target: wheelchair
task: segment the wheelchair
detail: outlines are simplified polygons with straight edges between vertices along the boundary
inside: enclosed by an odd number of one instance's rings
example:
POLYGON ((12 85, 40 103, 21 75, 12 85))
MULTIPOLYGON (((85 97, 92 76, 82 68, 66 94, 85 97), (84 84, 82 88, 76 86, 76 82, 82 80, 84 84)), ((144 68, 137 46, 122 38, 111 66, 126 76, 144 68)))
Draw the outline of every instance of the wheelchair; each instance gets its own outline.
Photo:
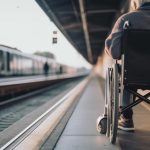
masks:
POLYGON ((150 30, 130 29, 125 29, 122 37, 121 50, 122 50, 121 55, 121 70, 118 66, 118 60, 116 60, 112 67, 107 69, 106 73, 105 88, 105 98, 104 115, 99 117, 97 120, 97 127, 99 132, 109 137, 110 143, 115 144, 117 136, 118 122, 118 120, 119 114, 135 106, 143 101, 149 104, 150 104, 150 100, 148 99, 150 96, 150 92, 142 96, 139 92, 135 92, 139 89, 144 90, 150 90, 150 35, 150 30), (130 93, 135 97, 131 103, 127 106, 122 109, 119 113, 119 108, 121 101, 123 98, 123 91, 126 90, 130 93))

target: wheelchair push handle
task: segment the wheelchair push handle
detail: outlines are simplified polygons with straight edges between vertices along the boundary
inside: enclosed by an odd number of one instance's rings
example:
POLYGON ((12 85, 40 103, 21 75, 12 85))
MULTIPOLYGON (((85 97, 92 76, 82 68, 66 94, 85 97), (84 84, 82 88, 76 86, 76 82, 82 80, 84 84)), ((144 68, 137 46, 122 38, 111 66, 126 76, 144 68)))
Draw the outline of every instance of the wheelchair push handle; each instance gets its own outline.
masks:
POLYGON ((129 21, 128 19, 127 22, 126 20, 123 26, 123 29, 129 29, 131 27, 131 23, 129 21))

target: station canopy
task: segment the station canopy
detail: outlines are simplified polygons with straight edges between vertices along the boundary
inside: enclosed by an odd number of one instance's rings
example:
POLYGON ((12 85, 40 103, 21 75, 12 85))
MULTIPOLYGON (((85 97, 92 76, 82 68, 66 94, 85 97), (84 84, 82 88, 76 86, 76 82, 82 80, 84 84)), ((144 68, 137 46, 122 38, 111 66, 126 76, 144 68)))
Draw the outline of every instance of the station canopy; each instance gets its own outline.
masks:
POLYGON ((110 32, 113 24, 117 17, 122 14, 128 11, 129 1, 131 0, 36 0, 37 2, 44 11, 48 16, 55 24, 61 31, 65 36, 77 50, 78 52, 82 54, 84 58, 90 62, 91 64, 95 64, 97 62, 98 56, 99 56, 103 53, 105 40, 108 35, 110 32))

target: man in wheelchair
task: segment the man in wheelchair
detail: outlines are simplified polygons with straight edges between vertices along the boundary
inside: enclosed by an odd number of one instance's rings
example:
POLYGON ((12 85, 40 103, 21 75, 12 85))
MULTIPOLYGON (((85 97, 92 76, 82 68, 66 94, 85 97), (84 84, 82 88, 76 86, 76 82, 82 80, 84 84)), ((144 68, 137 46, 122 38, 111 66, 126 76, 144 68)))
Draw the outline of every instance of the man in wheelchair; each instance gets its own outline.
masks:
MULTIPOLYGON (((112 30, 112 31, 108 37, 105 42, 105 49, 106 53, 116 60, 120 60, 122 56, 122 46, 121 44, 122 40, 122 36, 124 32, 125 29, 150 29, 150 0, 131 0, 131 2, 132 12, 130 12, 121 16, 117 21, 114 26, 112 30)), ((135 90, 135 93, 138 88, 135 88, 134 86, 130 89, 133 89, 133 92, 132 92, 129 92, 125 87, 122 93, 122 99, 120 103, 121 105, 119 109, 119 110, 121 113, 120 118, 118 124, 118 128, 125 131, 132 131, 134 130, 133 115, 132 107, 130 107, 127 109, 123 111, 121 110, 123 109, 127 106, 131 104, 131 101, 133 101, 133 95, 135 90)), ((125 59, 136 59, 137 57, 135 58, 129 57, 125 59)), ((128 64, 123 64, 126 66, 124 67, 129 67, 128 64)), ((137 55, 138 54, 134 55, 133 56, 133 57, 137 55)), ((126 71, 125 69, 124 73, 126 71)), ((138 43, 133 43, 136 44, 138 43)), ((134 64, 133 67, 134 69, 134 64)))

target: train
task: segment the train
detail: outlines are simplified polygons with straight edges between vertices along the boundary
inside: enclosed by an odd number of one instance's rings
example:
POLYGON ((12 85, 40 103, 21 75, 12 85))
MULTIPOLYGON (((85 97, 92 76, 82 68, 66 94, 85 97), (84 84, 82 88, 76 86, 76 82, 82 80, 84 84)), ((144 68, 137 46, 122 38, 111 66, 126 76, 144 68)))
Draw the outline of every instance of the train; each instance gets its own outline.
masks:
POLYGON ((72 74, 77 72, 78 70, 79 69, 70 66, 59 63, 58 63, 54 57, 52 58, 35 55, 31 54, 33 55, 26 54, 22 52, 16 48, 13 48, 8 46, 2 45, 0 45, 0 77, 11 76, 16 76, 35 75, 40 75, 45 74, 44 67, 45 63, 47 63, 49 68, 47 74, 63 74, 67 73, 72 74))

